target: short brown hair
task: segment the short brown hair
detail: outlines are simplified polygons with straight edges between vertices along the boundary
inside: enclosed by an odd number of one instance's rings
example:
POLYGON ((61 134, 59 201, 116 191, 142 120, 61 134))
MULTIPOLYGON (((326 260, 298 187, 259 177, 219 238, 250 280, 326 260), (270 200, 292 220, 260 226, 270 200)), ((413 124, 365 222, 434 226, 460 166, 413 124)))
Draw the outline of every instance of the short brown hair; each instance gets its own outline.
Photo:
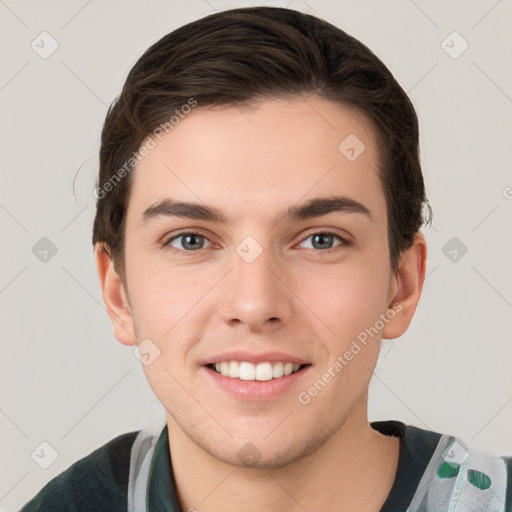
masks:
POLYGON ((124 257, 126 214, 133 174, 129 172, 113 186, 105 187, 128 161, 131 169, 137 164, 129 159, 139 148, 145 138, 192 98, 202 107, 217 105, 234 106, 250 105, 263 98, 281 98, 309 94, 346 106, 355 107, 370 119, 378 141, 380 158, 380 177, 387 205, 389 249, 392 269, 396 269, 402 252, 411 246, 414 236, 424 222, 424 205, 431 212, 425 192, 419 157, 418 122, 415 110, 408 97, 387 68, 368 47, 347 33, 322 19, 290 9, 266 7, 251 7, 222 11, 187 24, 166 35, 146 50, 129 73, 120 95, 109 108, 102 131, 98 187, 102 190, 102 197, 97 196, 97 208, 93 231, 93 245, 100 241, 109 253, 120 276, 125 282, 124 257))

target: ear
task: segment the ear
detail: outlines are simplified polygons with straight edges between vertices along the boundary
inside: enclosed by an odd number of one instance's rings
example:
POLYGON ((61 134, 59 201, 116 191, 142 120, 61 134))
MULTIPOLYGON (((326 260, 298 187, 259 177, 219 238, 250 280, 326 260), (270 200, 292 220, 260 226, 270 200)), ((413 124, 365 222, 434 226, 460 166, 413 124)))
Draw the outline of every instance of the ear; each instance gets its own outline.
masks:
POLYGON ((412 246, 402 253, 400 260, 398 269, 393 276, 390 288, 390 300, 389 307, 395 311, 395 315, 385 326, 382 332, 382 338, 391 339, 401 336, 407 329, 411 322, 420 298, 425 277, 427 256, 427 248, 425 239, 422 234, 418 233, 414 237, 412 246))
POLYGON ((133 320, 127 295, 122 281, 115 269, 109 252, 103 243, 96 243, 94 253, 103 296, 107 311, 113 326, 114 335, 119 342, 125 345, 136 345, 136 339, 133 320))

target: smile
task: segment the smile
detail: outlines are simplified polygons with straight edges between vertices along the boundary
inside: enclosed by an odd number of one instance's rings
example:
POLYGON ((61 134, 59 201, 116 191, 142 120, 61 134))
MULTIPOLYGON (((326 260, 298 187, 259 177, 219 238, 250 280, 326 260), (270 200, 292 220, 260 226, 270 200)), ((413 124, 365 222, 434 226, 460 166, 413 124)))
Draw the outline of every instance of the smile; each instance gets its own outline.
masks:
POLYGON ((213 363, 207 366, 226 377, 247 381, 267 381, 284 377, 296 372, 300 370, 303 365, 281 362, 263 362, 256 364, 245 361, 222 361, 224 362, 213 363))

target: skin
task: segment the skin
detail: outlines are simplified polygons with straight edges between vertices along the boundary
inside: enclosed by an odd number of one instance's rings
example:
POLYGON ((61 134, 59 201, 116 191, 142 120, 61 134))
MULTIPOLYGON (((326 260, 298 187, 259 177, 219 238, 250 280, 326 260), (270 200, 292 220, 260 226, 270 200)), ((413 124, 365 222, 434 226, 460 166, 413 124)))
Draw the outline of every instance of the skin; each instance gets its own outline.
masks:
POLYGON ((367 414, 368 386, 379 355, 381 338, 396 338, 407 330, 419 300, 425 274, 426 246, 423 236, 418 233, 411 248, 402 254, 397 272, 391 269, 388 246, 386 204, 378 173, 379 155, 371 124, 360 112, 314 97, 266 100, 251 108, 195 109, 136 166, 127 213, 124 287, 107 253, 98 244, 95 254, 104 300, 118 341, 131 346, 149 338, 161 354, 143 371, 166 412, 174 474, 183 510, 215 511, 379 510, 394 483, 399 453, 399 439, 382 435, 370 427, 367 414), (204 377, 203 358, 236 348, 256 352, 278 350, 301 357, 312 363, 307 377, 302 377, 293 388, 274 400, 248 402, 234 399, 204 377), (357 335, 374 324, 396 302, 402 309, 306 406, 298 402, 297 394, 308 389, 350 346, 357 335), (343 212, 301 220, 275 220, 284 209, 308 200, 337 194, 347 196, 365 205, 372 215, 343 212), (161 216, 141 225, 142 211, 166 197, 205 204, 221 210, 230 220, 225 223, 161 216), (204 248, 185 254, 184 238, 163 244, 187 227, 204 236, 204 248), (349 161, 337 147, 351 133, 365 143, 365 150, 355 161, 349 161), (248 235, 254 238, 263 250, 253 263, 246 263, 235 250, 248 235), (334 229, 351 244, 332 238, 332 251, 313 246, 312 232, 334 229), (256 465, 251 466, 236 454, 250 441, 260 454, 256 465))

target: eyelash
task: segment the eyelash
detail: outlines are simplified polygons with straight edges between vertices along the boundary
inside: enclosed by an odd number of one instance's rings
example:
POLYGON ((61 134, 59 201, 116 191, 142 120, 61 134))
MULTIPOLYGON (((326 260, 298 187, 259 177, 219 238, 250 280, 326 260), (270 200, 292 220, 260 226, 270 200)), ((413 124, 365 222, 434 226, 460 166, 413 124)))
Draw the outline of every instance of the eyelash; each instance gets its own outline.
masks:
MULTIPOLYGON (((328 249, 307 249, 319 253, 325 253, 330 254, 343 246, 347 247, 351 245, 351 242, 339 234, 339 232, 331 229, 324 229, 310 232, 300 241, 300 244, 311 237, 320 234, 331 235, 339 239, 341 243, 340 244, 328 249)), ((178 239, 183 236, 190 235, 197 235, 211 242, 206 236, 197 231, 191 230, 185 230, 173 235, 170 237, 165 239, 161 244, 165 249, 183 254, 193 254, 203 249, 185 251, 168 245, 174 240, 178 239)))

